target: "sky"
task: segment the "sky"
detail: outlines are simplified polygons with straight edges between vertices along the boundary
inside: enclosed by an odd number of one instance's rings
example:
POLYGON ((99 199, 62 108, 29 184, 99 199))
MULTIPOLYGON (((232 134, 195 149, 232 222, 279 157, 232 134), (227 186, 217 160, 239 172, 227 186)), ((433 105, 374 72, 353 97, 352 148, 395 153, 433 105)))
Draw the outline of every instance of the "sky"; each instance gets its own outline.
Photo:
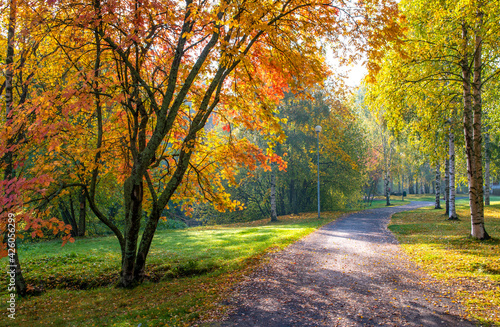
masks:
POLYGON ((348 67, 339 65, 339 61, 334 58, 333 53, 331 49, 327 49, 326 54, 326 59, 327 63, 331 66, 333 71, 347 73, 348 78, 346 82, 347 85, 353 87, 358 87, 366 73, 366 69, 363 65, 359 64, 353 65, 348 67))

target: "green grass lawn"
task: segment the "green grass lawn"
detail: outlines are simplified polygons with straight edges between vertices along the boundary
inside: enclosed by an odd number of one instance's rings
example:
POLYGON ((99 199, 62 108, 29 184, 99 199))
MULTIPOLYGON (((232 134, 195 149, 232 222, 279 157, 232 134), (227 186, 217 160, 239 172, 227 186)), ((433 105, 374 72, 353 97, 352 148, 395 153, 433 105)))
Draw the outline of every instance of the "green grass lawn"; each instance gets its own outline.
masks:
MULTIPOLYGON (((114 237, 77 239, 75 243, 61 247, 61 241, 51 241, 25 245, 19 250, 25 278, 30 286, 43 289, 43 294, 17 301, 16 320, 0 318, 0 326, 19 326, 136 326, 140 323, 146 326, 185 326, 200 318, 205 318, 208 313, 217 314, 220 309, 216 304, 228 293, 228 289, 246 272, 257 264, 264 253, 280 249, 292 243, 340 216, 345 212, 322 213, 322 219, 318 220, 315 213, 281 217, 279 222, 270 224, 269 219, 243 224, 164 231, 159 231, 155 237, 148 259, 148 281, 132 290, 116 288, 120 266, 119 245, 114 237)), ((7 300, 6 278, 2 278, 0 297, 7 300)), ((6 301, 1 300, 0 310, 6 312, 6 301)), ((5 257, 1 262, 5 266, 5 257)))
MULTIPOLYGON (((382 197, 378 196, 372 201, 371 205, 365 204, 367 203, 362 203, 361 207, 359 208, 366 209, 372 209, 386 207, 386 202, 385 197, 382 197)), ((403 205, 408 204, 411 202, 405 198, 405 201, 402 201, 400 197, 391 196, 390 201, 391 204, 390 207, 403 205)))
POLYGON ((456 207, 460 221, 447 221, 443 210, 436 210, 430 207, 408 212, 399 213, 393 216, 389 229, 393 231, 401 243, 403 248, 416 263, 432 276, 450 285, 452 289, 456 289, 456 296, 467 309, 469 315, 479 320, 486 325, 500 325, 500 197, 493 196, 491 200, 492 205, 485 208, 485 220, 486 230, 493 239, 486 241, 478 241, 469 237, 470 231, 470 213, 467 199, 458 200, 456 207))

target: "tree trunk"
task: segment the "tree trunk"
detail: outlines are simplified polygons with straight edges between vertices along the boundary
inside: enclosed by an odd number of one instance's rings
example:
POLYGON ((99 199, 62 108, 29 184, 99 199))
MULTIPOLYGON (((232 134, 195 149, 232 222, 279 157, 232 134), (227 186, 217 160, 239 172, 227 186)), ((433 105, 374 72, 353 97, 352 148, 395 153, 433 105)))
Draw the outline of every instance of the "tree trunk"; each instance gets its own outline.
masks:
POLYGON ((487 131, 484 135, 485 141, 485 171, 484 175, 485 179, 484 184, 484 193, 485 205, 490 205, 490 187, 491 189, 490 182, 490 161, 491 157, 490 144, 490 136, 488 132, 487 131))
POLYGON ((61 201, 59 204, 59 209, 61 216, 62 219, 64 223, 71 226, 71 236, 74 237, 78 235, 78 225, 77 225, 74 217, 71 213, 67 208, 61 201))
POLYGON ((86 198, 84 189, 83 188, 80 190, 79 199, 79 209, 78 232, 78 236, 82 237, 85 236, 86 230, 86 198))
POLYGON ((390 181, 390 177, 388 172, 386 171, 384 180, 385 188, 386 206, 387 206, 391 205, 390 200, 390 187, 389 189, 390 181))
POLYGON ((450 207, 450 181, 450 163, 449 158, 447 158, 445 164, 445 199, 446 203, 445 208, 445 215, 449 217, 450 207))
POLYGON ((441 209, 440 202, 440 188, 441 178, 440 165, 438 162, 436 165, 436 171, 435 190, 435 209, 441 209))
POLYGON ((461 64, 463 79, 463 85, 464 116, 463 120, 467 161, 467 172, 469 188, 469 198, 471 217, 471 237, 482 240, 490 238, 484 227, 483 189, 482 170, 481 127, 481 112, 482 108, 481 99, 481 37, 476 33, 475 39, 474 66, 474 79, 472 85, 472 94, 471 91, 471 74, 469 68, 469 59, 467 50, 468 36, 467 26, 463 23, 462 27, 463 49, 463 56, 461 64))
POLYGON ((411 174, 411 171, 410 174, 408 177, 409 186, 408 189, 409 194, 415 194, 414 191, 414 182, 413 178, 411 174))
POLYGON ((404 201, 404 194, 405 190, 404 185, 404 176, 403 174, 401 180, 401 184, 402 192, 401 190, 402 201, 404 201))
POLYGON ((421 184, 420 182, 421 188, 421 194, 425 194, 425 180, 424 182, 423 172, 421 172, 421 184))
POLYGON ((455 137, 453 132, 450 132, 449 135, 449 211, 448 220, 457 220, 458 218, 456 214, 455 205, 455 147, 455 137))
POLYGON ((122 286, 127 288, 135 286, 134 276, 139 232, 142 215, 143 185, 142 179, 139 177, 129 177, 124 184, 124 196, 127 201, 125 208, 125 232, 124 236, 125 240, 125 244, 124 255, 122 259, 122 265, 121 278, 120 282, 122 286))
POLYGON ((290 181, 290 198, 291 210, 293 214, 298 214, 299 212, 298 208, 297 195, 297 189, 295 185, 295 179, 292 178, 290 181))
POLYGON ((275 172, 271 171, 271 179, 270 188, 271 186, 270 194, 271 214, 271 222, 275 222, 279 220, 277 219, 276 204, 276 177, 275 172))

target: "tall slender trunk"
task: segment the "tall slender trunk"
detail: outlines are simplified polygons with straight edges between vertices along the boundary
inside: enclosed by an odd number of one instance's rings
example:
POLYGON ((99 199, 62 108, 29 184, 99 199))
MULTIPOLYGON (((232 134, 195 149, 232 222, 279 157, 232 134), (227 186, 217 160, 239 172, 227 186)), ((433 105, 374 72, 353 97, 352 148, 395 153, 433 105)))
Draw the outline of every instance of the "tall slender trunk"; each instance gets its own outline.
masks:
POLYGON ((456 214, 455 203, 455 145, 455 137, 453 132, 450 132, 449 135, 449 211, 448 220, 456 220, 458 219, 456 214))
POLYGON ((390 178, 388 170, 387 172, 386 170, 384 180, 385 188, 386 206, 387 206, 391 205, 390 200, 390 187, 389 189, 390 182, 390 178))
POLYGON ((402 175, 401 181, 402 193, 401 191, 402 199, 404 202, 404 194, 405 190, 404 185, 404 175, 402 175))
POLYGON ((289 194, 291 208, 291 212, 294 214, 298 214, 299 209, 298 211, 297 194, 297 188, 295 185, 295 179, 292 178, 290 181, 289 186, 289 194))
POLYGON ((481 45, 482 41, 480 36, 477 32, 474 39, 475 46, 475 50, 473 58, 474 62, 474 68, 473 81, 471 84, 471 75, 469 67, 469 56, 467 50, 468 40, 469 39, 467 27, 464 23, 462 26, 463 50, 463 56, 461 64, 463 80, 464 118, 463 122, 464 126, 465 143, 467 160, 467 172, 469 188, 469 198, 471 217, 471 236, 478 239, 486 239, 490 238, 484 227, 483 187, 482 172, 481 128, 481 112, 482 108, 481 99, 481 45))
POLYGON ((425 194, 425 184, 423 174, 423 172, 421 172, 421 194, 425 194))
POLYGON ((482 44, 481 29, 483 13, 482 13, 480 8, 478 12, 479 23, 475 33, 474 73, 472 87, 473 97, 473 133, 474 159, 476 178, 476 204, 476 214, 471 217, 471 235, 476 238, 481 239, 489 239, 490 237, 486 231, 484 225, 484 210, 482 160, 482 79, 481 75, 482 71, 482 44))
POLYGON ((279 220, 277 219, 276 204, 276 176, 274 171, 271 171, 271 178, 270 189, 271 187, 270 194, 271 214, 271 222, 275 222, 279 220))
POLYGON ((399 174, 398 177, 398 192, 401 193, 402 193, 401 182, 401 174, 399 174))
POLYGON ((414 182, 413 177, 411 171, 408 177, 408 185, 409 183, 408 189, 409 194, 415 194, 414 191, 414 182))
POLYGON ((86 200, 85 191, 83 187, 80 191, 79 198, 79 209, 78 230, 78 236, 82 237, 85 236, 86 228, 86 200))
POLYGON ((445 161, 445 202, 446 200, 445 209, 445 215, 449 217, 450 207, 450 168, 449 151, 449 147, 448 149, 448 153, 447 158, 445 161))
POLYGON ((436 165, 436 171, 435 190, 435 209, 441 209, 440 202, 440 188, 441 178, 440 165, 438 162, 436 165))
POLYGON ((490 187, 491 189, 490 182, 490 161, 491 157, 490 142, 490 136, 487 130, 486 131, 485 135, 484 133, 485 143, 485 168, 484 179, 485 177, 484 186, 484 193, 485 205, 490 205, 490 187))

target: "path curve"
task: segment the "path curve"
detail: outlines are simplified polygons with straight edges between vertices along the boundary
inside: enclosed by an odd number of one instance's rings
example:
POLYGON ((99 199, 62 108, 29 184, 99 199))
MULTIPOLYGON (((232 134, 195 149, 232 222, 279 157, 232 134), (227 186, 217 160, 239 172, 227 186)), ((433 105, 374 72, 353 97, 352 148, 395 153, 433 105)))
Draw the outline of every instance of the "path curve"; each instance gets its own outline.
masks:
POLYGON ((417 268, 401 250, 396 239, 386 227, 392 214, 433 204, 429 202, 413 202, 403 206, 367 210, 352 214, 329 224, 283 250, 270 255, 269 261, 256 270, 241 283, 227 304, 235 308, 224 321, 211 323, 207 326, 255 326, 264 327, 309 326, 439 326, 467 327, 476 325, 460 318, 460 308, 447 297, 449 293, 417 268))

